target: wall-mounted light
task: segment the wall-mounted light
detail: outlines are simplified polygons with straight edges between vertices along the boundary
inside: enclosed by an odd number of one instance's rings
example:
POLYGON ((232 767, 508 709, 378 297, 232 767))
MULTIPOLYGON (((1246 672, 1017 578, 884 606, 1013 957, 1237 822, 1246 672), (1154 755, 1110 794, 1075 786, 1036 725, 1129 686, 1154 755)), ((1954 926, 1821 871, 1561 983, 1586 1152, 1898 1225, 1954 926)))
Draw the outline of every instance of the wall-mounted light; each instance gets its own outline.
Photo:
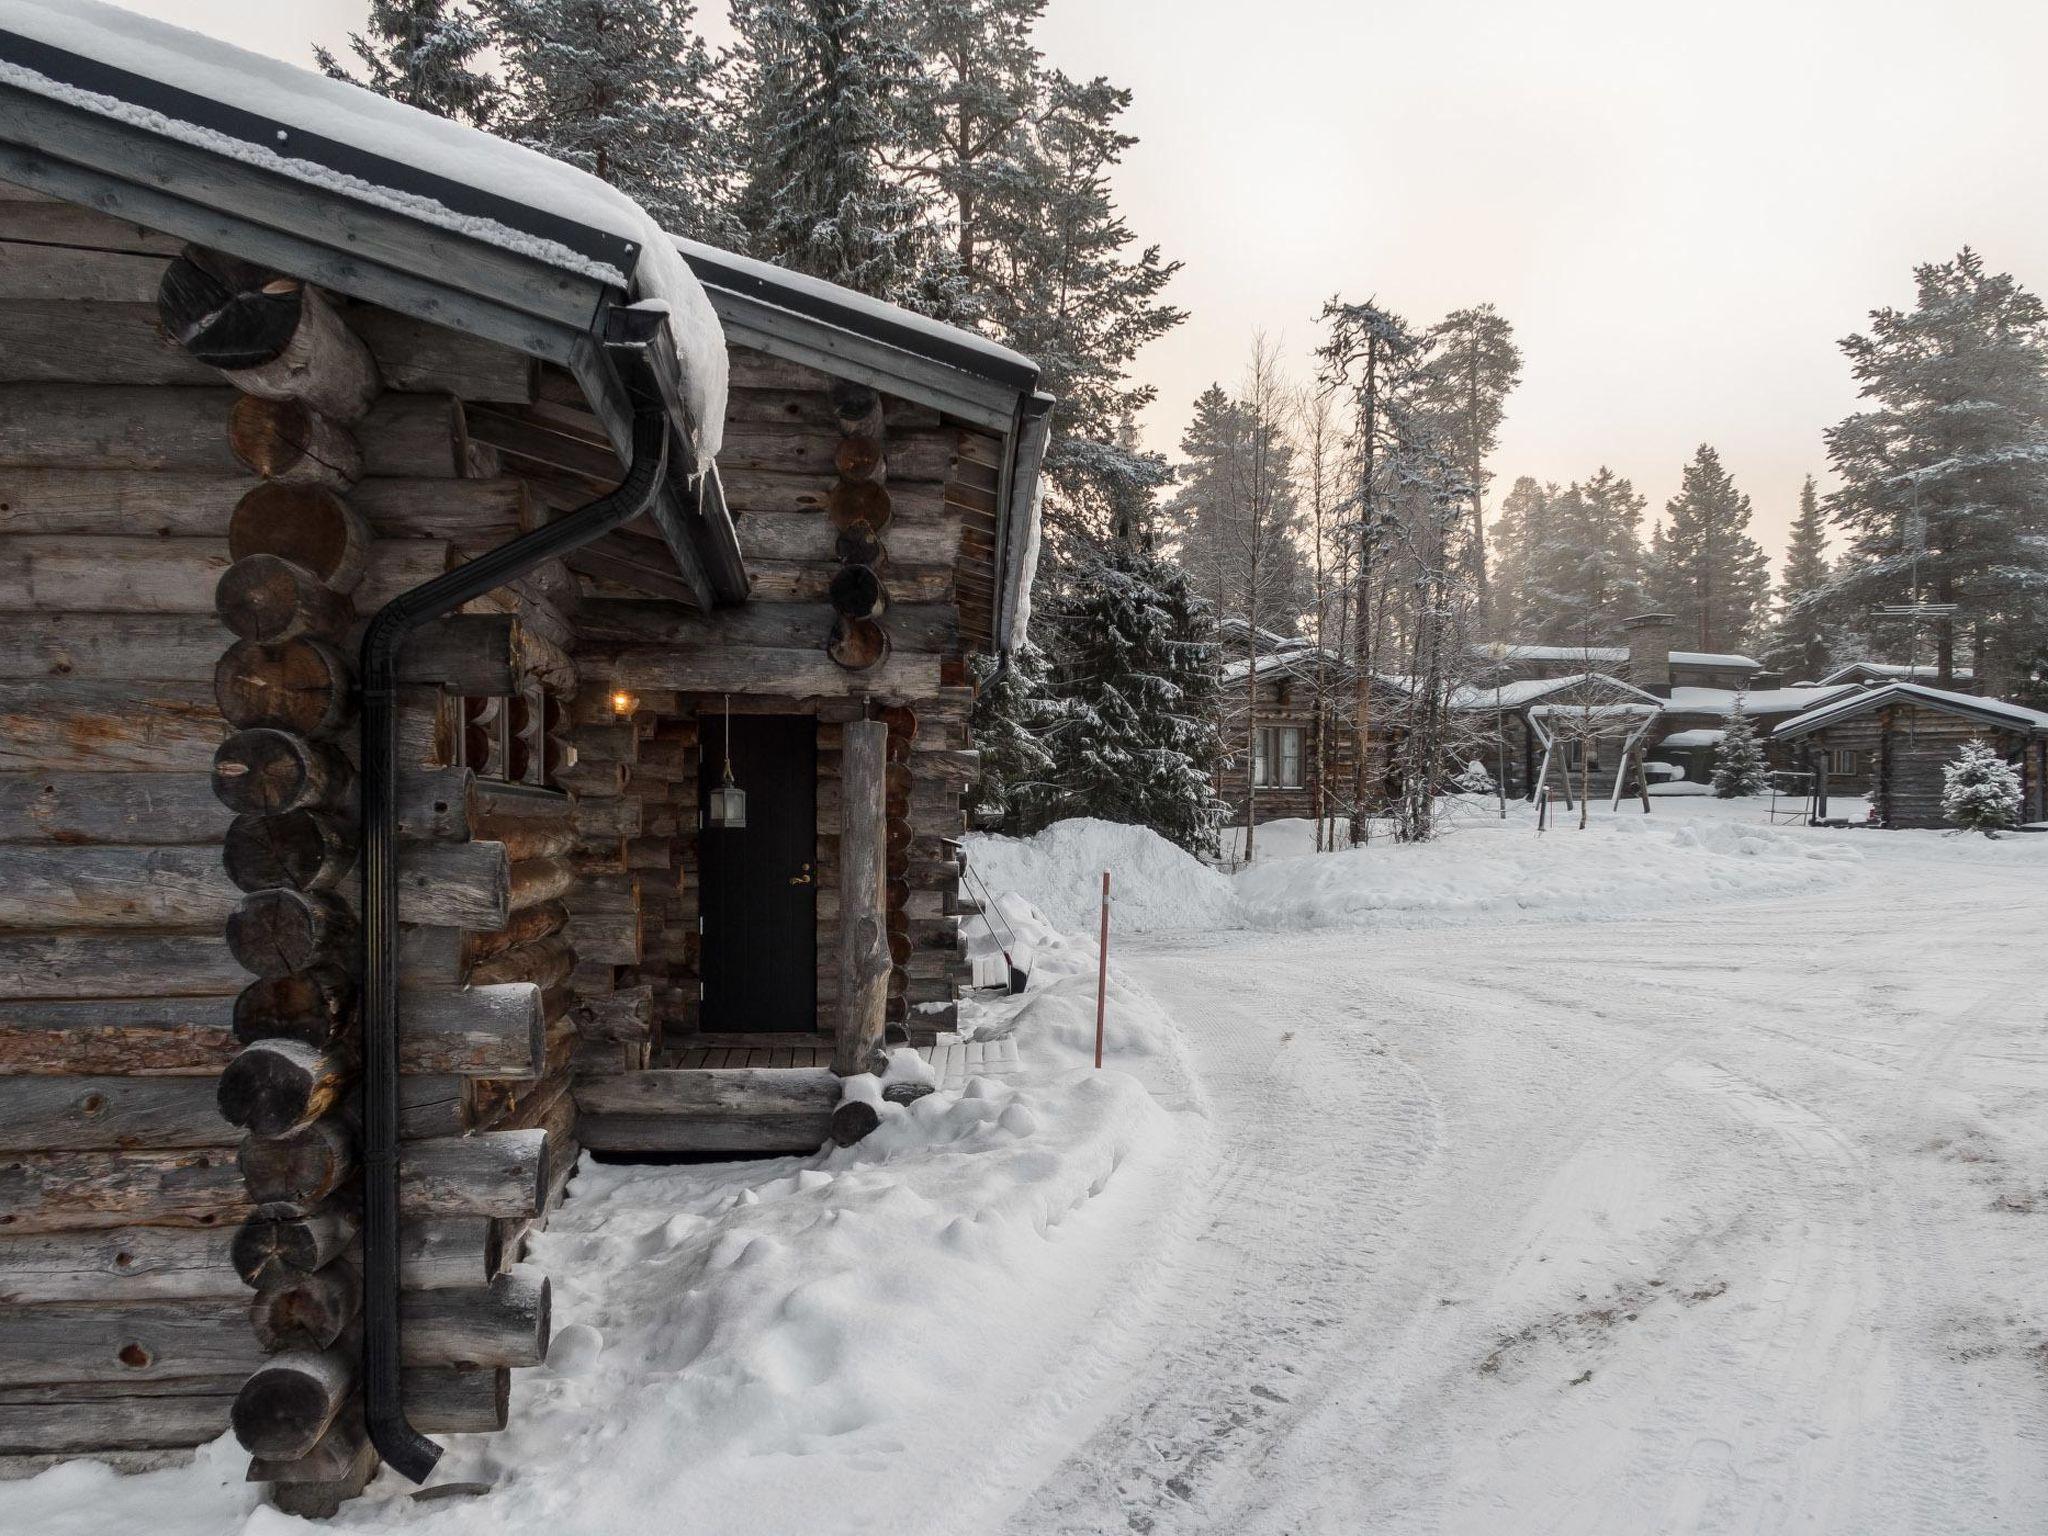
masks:
POLYGON ((726 829, 743 829, 747 826, 746 809, 746 793, 734 784, 730 755, 730 696, 725 695, 725 759, 722 785, 709 794, 707 809, 707 824, 712 827, 726 829))
POLYGON ((626 718, 634 714, 638 708, 639 701, 636 695, 626 690, 613 691, 611 698, 611 709, 615 718, 626 718))

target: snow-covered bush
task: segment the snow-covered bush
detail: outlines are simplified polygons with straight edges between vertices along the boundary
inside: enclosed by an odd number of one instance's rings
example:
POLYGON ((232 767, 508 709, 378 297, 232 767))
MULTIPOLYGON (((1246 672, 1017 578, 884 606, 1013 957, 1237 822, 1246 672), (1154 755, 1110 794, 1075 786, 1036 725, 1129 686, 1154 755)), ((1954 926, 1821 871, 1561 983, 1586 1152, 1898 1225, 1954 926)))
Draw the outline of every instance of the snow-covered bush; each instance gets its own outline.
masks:
POLYGON ((1746 713, 1743 696, 1738 693, 1732 711, 1725 717, 1723 738, 1715 752, 1712 786, 1716 798, 1732 798, 1759 793, 1765 786, 1768 765, 1764 750, 1746 713))
POLYGON ((1981 738, 1964 743, 1955 761, 1944 766, 1943 810, 1945 819, 1961 829, 1983 831, 1988 836, 2017 822, 2024 791, 2017 771, 1981 738))
POLYGON ((1469 761, 1453 782, 1453 789, 1460 794, 1491 795, 1495 790, 1494 780, 1482 762, 1475 758, 1469 761))

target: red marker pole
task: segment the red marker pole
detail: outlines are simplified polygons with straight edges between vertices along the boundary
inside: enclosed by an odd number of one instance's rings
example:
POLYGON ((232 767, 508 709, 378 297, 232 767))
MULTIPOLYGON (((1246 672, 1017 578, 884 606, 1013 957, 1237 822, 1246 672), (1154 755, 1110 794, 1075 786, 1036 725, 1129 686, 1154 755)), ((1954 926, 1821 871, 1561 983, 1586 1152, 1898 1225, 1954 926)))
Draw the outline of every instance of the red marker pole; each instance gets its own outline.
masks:
POLYGON ((1105 1023, 1107 959, 1109 939, 1109 922, 1110 872, 1105 870, 1102 877, 1102 889, 1099 946, 1097 1013, 1097 1023, 1095 1047, 1095 1068, 1100 1069, 1103 1063, 1105 1023))

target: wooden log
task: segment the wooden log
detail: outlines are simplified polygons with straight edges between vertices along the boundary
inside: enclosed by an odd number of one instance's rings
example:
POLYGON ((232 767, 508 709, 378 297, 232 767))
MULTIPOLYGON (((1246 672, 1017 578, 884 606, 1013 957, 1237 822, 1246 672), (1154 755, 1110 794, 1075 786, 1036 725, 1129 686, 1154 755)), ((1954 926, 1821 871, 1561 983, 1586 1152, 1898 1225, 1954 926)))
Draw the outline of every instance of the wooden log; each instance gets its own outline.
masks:
POLYGON ((215 848, 208 846, 77 847, 17 844, 0 846, 0 924, 18 930, 77 928, 186 928, 218 925, 234 909, 235 899, 215 848))
POLYGON ((237 1395, 231 1415, 231 1426, 238 1442, 254 1455, 291 1460, 311 1452, 350 1400, 357 1380, 354 1354, 341 1350, 323 1351, 295 1350, 264 1361, 246 1380, 237 1395))
POLYGON ((265 555, 284 560, 310 573, 322 584, 342 594, 353 592, 366 571, 372 536, 364 518, 333 490, 323 486, 265 483, 247 491, 234 506, 227 528, 229 556, 235 563, 265 555))
POLYGON ((204 539, 155 539, 10 535, 0 538, 0 609, 21 612, 58 612, 88 610, 111 613, 170 613, 203 611, 228 562, 219 541, 204 539))
POLYGON ((844 437, 862 437, 879 440, 884 426, 883 397, 871 387, 851 381, 833 379, 827 390, 833 422, 844 437))
POLYGON ((223 428, 238 397, 232 389, 129 387, 24 383, 0 385, 0 464, 16 467, 191 471, 218 474, 234 473, 238 467, 223 428))
POLYGON ((237 460, 253 474, 279 483, 310 485, 345 490, 363 476, 364 455, 345 425, 323 416, 299 400, 268 400, 250 394, 238 398, 227 420, 229 448, 237 460))
POLYGON ((423 1433, 493 1433, 505 1429, 508 1419, 510 1373, 503 1368, 466 1369, 447 1367, 415 1367, 402 1374, 403 1400, 409 1421, 423 1433))
POLYGON ((183 1148, 217 1146, 233 1138, 210 1111, 211 1081, 193 1076, 154 1076, 150 1077, 13 1075, 0 1077, 0 1150, 31 1152, 104 1149, 183 1148))
MULTIPOLYGON (((476 986, 516 983, 530 983, 544 992, 560 986, 567 982, 576 965, 576 953, 563 936, 551 936, 531 944, 492 955, 477 961, 470 970, 469 981, 476 986)), ((512 1076, 526 1073, 507 1073, 512 1076)))
POLYGON ((512 868, 503 844, 488 842, 454 843, 409 843, 402 845, 399 861, 400 916, 404 922, 451 928, 497 928, 504 925, 512 909, 512 868))
POLYGON ((538 360, 506 346, 380 307, 360 306, 349 311, 350 326, 371 349, 385 389, 436 396, 453 396, 464 401, 529 403, 536 397, 538 360))
POLYGON ((336 1344, 360 1313, 361 1278, 345 1258, 313 1274, 295 1276, 259 1291, 249 1305, 250 1324, 260 1346, 271 1353, 300 1349, 323 1350, 336 1344))
POLYGON ((285 1282, 295 1275, 318 1271, 339 1256, 356 1236, 355 1217, 332 1207, 307 1214, 290 1205, 260 1206, 236 1229, 229 1256, 239 1278, 252 1290, 285 1282))
POLYGON ((514 912, 559 900, 572 886, 575 879, 574 867, 565 859, 543 857, 522 860, 509 866, 508 909, 514 912))
POLYGON ((320 1049, 342 1044, 351 1037, 354 1025, 356 992, 353 975, 344 967, 324 963, 297 973, 257 979, 242 990, 232 1004, 232 1034, 243 1045, 267 1038, 295 1039, 320 1049))
POLYGON ((0 1387, 63 1382, 142 1381, 229 1374, 254 1368, 262 1358, 247 1324, 246 1304, 220 1297, 172 1301, 62 1303, 0 1310, 0 1387))
MULTIPOLYGON (((573 803, 574 829, 578 837, 584 839, 623 839, 639 836, 643 824, 642 804, 638 799, 625 797, 609 798, 579 796, 573 803)), ((5 787, 0 787, 0 809, 8 804, 5 787)), ((0 827, 7 825, 0 820, 0 827)))
POLYGON ((313 1205, 340 1187, 355 1169, 354 1138, 342 1117, 332 1114, 285 1137, 245 1136, 236 1157, 250 1198, 259 1204, 313 1205))
POLYGON ((832 485, 827 497, 826 510, 831 524, 840 530, 862 523, 879 534, 889 529, 894 521, 894 503, 897 495, 877 480, 860 481, 841 479, 832 485))
POLYGON ((137 1226, 88 1231, 0 1235, 0 1303, 11 1305, 89 1300, 111 1301, 210 1296, 233 1297, 246 1292, 230 1261, 230 1231, 137 1226))
POLYGON ((453 693, 477 698, 515 694, 532 683, 563 695, 575 691, 576 669, 565 653, 510 614, 455 614, 422 626, 407 640, 400 657, 400 681, 435 684, 453 693))
POLYGON ((883 442, 879 436, 857 435, 842 437, 834 449, 833 466, 842 480, 850 482, 872 481, 886 479, 887 463, 883 442))
POLYGON ((219 538, 225 532, 230 511, 251 483, 238 467, 230 466, 218 473, 30 467, 0 468, 0 533, 170 538, 181 537, 219 538))
POLYGON ((888 607, 887 592, 878 574, 872 567, 860 565, 846 565, 833 575, 829 589, 829 597, 832 607, 842 618, 852 621, 879 619, 888 607))
POLYGON ((545 1273, 532 1266, 516 1263, 479 1290, 444 1289, 401 1294, 401 1356, 407 1365, 497 1368, 531 1367, 545 1362, 551 1329, 550 1287, 545 1273))
MULTIPOLYGON (((829 435, 745 425, 727 430, 719 456, 722 475, 727 464, 740 471, 776 471, 788 473, 836 474, 837 438, 829 435)), ((958 434, 944 429, 892 432, 888 452, 888 470, 891 481, 945 481, 951 474, 957 458, 958 434)))
POLYGON ((216 619, 199 613, 123 614, 116 617, 98 611, 69 613, 0 614, 0 677, 27 679, 136 680, 203 682, 210 679, 225 637, 216 619))
POLYGON ((873 672, 888 660, 892 650, 889 632, 871 619, 860 618, 852 619, 841 618, 834 623, 827 642, 826 651, 833 663, 846 672, 857 673, 873 672))
POLYGON ((482 1287, 502 1270, 506 1252, 504 1234, 507 1223, 484 1216, 425 1218, 414 1216, 403 1224, 400 1235, 400 1284, 407 1290, 482 1287))
POLYGON ((348 950, 357 935, 354 916, 332 893, 274 889, 249 894, 228 918, 226 935, 229 950, 243 968, 260 977, 279 977, 299 973, 348 950))
POLYGON ((578 1082, 574 1089, 578 1110, 577 1135, 584 1148, 608 1152, 682 1151, 795 1152, 815 1150, 829 1135, 832 1114, 840 1098, 839 1078, 826 1068, 644 1071, 578 1082))
MULTIPOLYGON (((535 525, 534 511, 526 481, 512 476, 457 481, 439 477, 378 477, 367 478, 352 489, 348 500, 380 539, 437 539, 460 538, 499 544, 535 525)), ((6 473, 0 470, 0 488, 7 483, 6 473)))
POLYGON ((300 810, 279 816, 246 814, 235 818, 228 831, 220 857, 228 879, 240 890, 248 892, 274 887, 313 890, 330 890, 355 868, 357 849, 354 828, 334 817, 318 812, 300 810))
POLYGON ((245 1480, 269 1485, 270 1502, 283 1515, 305 1520, 327 1520, 338 1514, 343 1506, 360 1495, 377 1469, 378 1459, 363 1427, 361 1409, 351 1404, 313 1448, 302 1455, 287 1459, 252 1457, 245 1480))
POLYGON ((607 994, 582 996, 570 1015, 577 1033, 585 1039, 624 1043, 646 1041, 651 1035, 654 1013, 653 987, 648 982, 607 994))
POLYGON ((368 475, 381 477, 442 477, 463 479, 471 470, 463 447, 470 441, 462 402, 454 397, 394 393, 382 394, 356 429, 368 475))
POLYGON ((355 700, 350 663, 339 649, 308 636, 272 644, 245 640, 237 642, 223 654, 214 674, 215 697, 222 716, 236 729, 279 729, 314 737, 332 737, 353 720, 355 700))
POLYGON ((382 386, 369 349, 347 327, 319 290, 201 247, 190 247, 165 270, 157 299, 163 329, 194 358, 224 372, 228 381, 247 393, 267 399, 299 401, 339 422, 353 421, 365 411, 382 386))
POLYGON ((336 811, 350 807, 354 796, 354 771, 339 751, 284 730, 257 728, 235 732, 212 753, 211 778, 213 792, 222 805, 237 813, 282 816, 298 811, 336 811))
POLYGON ((291 1040, 272 1039, 255 1042, 241 1049, 218 1081, 216 1097, 221 1118, 260 1137, 288 1136, 307 1127, 334 1106, 352 1079, 349 1060, 291 1040))
POLYGON ((842 732, 842 831, 839 850, 840 948, 838 959, 840 1015, 834 1046, 834 1071, 843 1076, 876 1070, 884 1028, 885 983, 889 967, 886 927, 885 857, 883 847, 887 725, 876 720, 847 723, 842 732))
POLYGON ((403 992, 400 996, 401 1065, 411 1072, 504 1079, 538 1077, 546 1058, 546 1020, 543 1008, 543 990, 537 979, 481 983, 456 992, 403 992))
POLYGON ((235 562, 221 577, 214 592, 214 608, 228 628, 244 640, 275 643, 304 636, 333 640, 346 634, 355 612, 347 597, 324 585, 314 573, 280 556, 259 553, 235 562))
POLYGON ((233 1055, 233 1041, 227 1026, 226 998, 151 997, 80 1000, 40 999, 0 1003, 0 1073, 83 1076, 168 1074, 209 1076, 217 1073, 233 1055))
POLYGON ((401 1151, 401 1208, 410 1214, 526 1218, 539 1212, 549 1180, 549 1142, 545 1131, 525 1129, 487 1132, 406 1142, 401 1151))
POLYGON ((832 1141, 839 1147, 848 1147, 863 1139, 880 1125, 880 1115, 875 1106, 863 1100, 854 1099, 839 1103, 832 1116, 830 1131, 832 1141))
POLYGON ((912 697, 928 696, 939 687, 940 660, 937 656, 888 655, 886 636, 877 625, 873 633, 862 637, 866 655, 879 651, 883 658, 868 670, 853 674, 816 646, 802 650, 735 647, 712 652, 634 647, 603 652, 597 668, 625 687, 675 687, 702 694, 747 693, 755 697, 817 698, 863 693, 912 697))
POLYGON ((26 1153, 0 1156, 0 1209, 9 1233, 118 1228, 138 1223, 203 1228, 238 1221, 249 1207, 231 1151, 219 1147, 198 1150, 131 1152, 109 1151, 26 1153))
POLYGON ((412 1141, 463 1136, 476 1126, 475 1097, 472 1078, 441 1074, 411 1074, 399 1078, 399 1127, 401 1140, 412 1141))
POLYGON ((37 1463, 82 1455, 113 1465, 131 1456, 140 1464, 152 1453, 175 1455, 217 1437, 226 1425, 239 1379, 229 1374, 147 1382, 55 1383, 0 1389, 0 1453, 29 1473, 37 1463))

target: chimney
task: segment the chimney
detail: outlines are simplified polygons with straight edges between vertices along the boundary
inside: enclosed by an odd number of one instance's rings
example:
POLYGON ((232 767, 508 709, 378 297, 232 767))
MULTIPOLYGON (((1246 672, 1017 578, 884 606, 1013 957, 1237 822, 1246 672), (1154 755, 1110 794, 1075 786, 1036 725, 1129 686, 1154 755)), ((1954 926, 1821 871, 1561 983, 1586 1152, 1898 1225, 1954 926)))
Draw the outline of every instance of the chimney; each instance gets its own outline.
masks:
POLYGON ((1677 619, 1672 614, 1654 613, 1627 618, 1623 622, 1629 650, 1628 672, 1631 683, 1660 698, 1669 698, 1671 693, 1671 634, 1677 619))

